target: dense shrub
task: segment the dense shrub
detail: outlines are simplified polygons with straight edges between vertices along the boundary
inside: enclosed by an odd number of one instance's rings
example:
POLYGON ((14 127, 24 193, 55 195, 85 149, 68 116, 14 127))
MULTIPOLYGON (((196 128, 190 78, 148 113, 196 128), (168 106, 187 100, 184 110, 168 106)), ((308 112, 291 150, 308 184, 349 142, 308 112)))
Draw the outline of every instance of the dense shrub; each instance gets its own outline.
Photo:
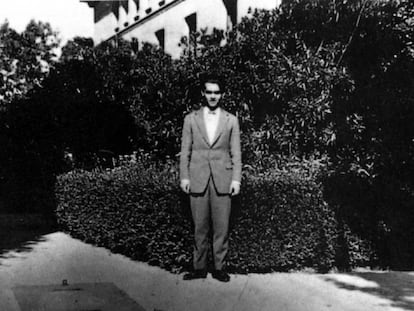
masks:
POLYGON ((10 212, 31 212, 46 213, 51 212, 55 209, 54 192, 55 179, 57 174, 62 173, 63 161, 63 150, 59 131, 53 115, 43 101, 39 101, 35 104, 26 99, 14 100, 0 117, 0 123, 7 124, 1 134, 2 146, 0 153, 0 160, 3 164, 1 172, 3 179, 1 183, 1 199, 5 201, 4 209, 10 212))
POLYGON ((181 255, 189 249, 191 242, 187 239, 190 228, 188 220, 182 217, 179 211, 180 205, 180 198, 175 179, 174 167, 158 167, 152 164, 144 164, 140 161, 139 163, 117 168, 111 171, 74 171, 58 177, 57 190, 58 205, 57 214, 59 223, 65 227, 70 233, 81 238, 85 241, 106 247, 114 251, 123 253, 137 259, 173 269, 181 265, 187 258, 181 255))
MULTIPOLYGON (((59 223, 71 234, 93 244, 104 246, 112 250, 169 270, 178 271, 188 268, 191 263, 192 249, 192 229, 187 197, 182 195, 178 187, 176 165, 155 165, 149 159, 111 170, 90 172, 84 171, 74 171, 59 177, 56 189, 58 204, 57 214, 59 223)), ((235 272, 249 272, 281 271, 310 267, 323 271, 330 269, 335 265, 337 247, 337 234, 338 228, 334 213, 323 200, 321 186, 316 180, 316 169, 299 163, 284 170, 272 170, 265 174, 245 173, 242 196, 234 201, 232 217, 231 249, 228 259, 228 270, 235 272)), ((353 263, 361 263, 370 259, 364 256, 363 260, 356 259, 353 263)), ((353 254, 361 257, 365 254, 353 254)))
POLYGON ((305 178, 298 172, 270 171, 264 175, 258 176, 246 176, 243 192, 240 199, 242 203, 240 217, 235 226, 232 238, 234 245, 230 254, 229 268, 247 267, 248 271, 269 271, 274 269, 281 270, 297 269, 305 267, 313 267, 323 271, 332 267, 334 263, 336 229, 336 223, 334 214, 322 200, 320 186, 311 178, 305 178))

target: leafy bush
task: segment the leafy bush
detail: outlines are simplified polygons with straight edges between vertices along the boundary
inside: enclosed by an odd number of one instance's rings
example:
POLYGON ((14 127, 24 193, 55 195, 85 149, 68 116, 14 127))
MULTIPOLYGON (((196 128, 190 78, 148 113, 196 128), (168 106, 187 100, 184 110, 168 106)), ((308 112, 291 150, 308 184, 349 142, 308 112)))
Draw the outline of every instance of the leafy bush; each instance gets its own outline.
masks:
POLYGON ((57 210, 58 222, 62 225, 72 234, 88 242, 107 247, 113 251, 125 254, 132 258, 147 261, 152 264, 173 270, 182 267, 187 260, 192 244, 189 238, 191 230, 190 222, 180 213, 180 193, 177 187, 175 170, 175 166, 166 166, 160 167, 140 161, 138 163, 116 168, 110 171, 73 171, 59 177, 57 184, 57 197, 59 202, 57 210))
POLYGON ((57 174, 62 173, 63 161, 63 151, 60 137, 60 133, 49 107, 41 100, 35 104, 26 99, 21 99, 9 105, 7 111, 0 116, 0 123, 7 124, 0 135, 2 142, 2 148, 0 152, 0 160, 3 164, 1 171, 1 199, 5 202, 4 209, 10 212, 27 212, 46 213, 51 212, 55 209, 54 192, 55 179, 57 174))
POLYGON ((301 176, 301 172, 290 171, 286 172, 274 170, 260 176, 247 176, 241 198, 240 217, 234 228, 232 239, 234 245, 230 254, 230 268, 236 269, 240 266, 247 267, 248 271, 262 271, 298 269, 305 267, 313 267, 319 270, 327 270, 333 266, 334 262, 336 230, 336 223, 334 214, 322 200, 321 189, 314 179, 301 176))
MULTIPOLYGON (((59 223, 73 235, 93 244, 104 246, 112 250, 166 269, 177 272, 188 268, 191 263, 192 249, 192 226, 187 197, 181 194, 178 186, 176 165, 172 162, 162 165, 156 164, 147 158, 112 170, 91 172, 78 170, 59 176, 56 188, 58 203, 57 213, 59 223)), ((337 224, 334 213, 323 200, 321 184, 316 181, 317 169, 310 164, 297 163, 282 170, 271 170, 264 174, 246 173, 244 177, 242 196, 234 201, 232 216, 231 246, 228 258, 228 269, 234 272, 252 272, 281 271, 311 267, 325 272, 334 266, 337 247, 337 224)))

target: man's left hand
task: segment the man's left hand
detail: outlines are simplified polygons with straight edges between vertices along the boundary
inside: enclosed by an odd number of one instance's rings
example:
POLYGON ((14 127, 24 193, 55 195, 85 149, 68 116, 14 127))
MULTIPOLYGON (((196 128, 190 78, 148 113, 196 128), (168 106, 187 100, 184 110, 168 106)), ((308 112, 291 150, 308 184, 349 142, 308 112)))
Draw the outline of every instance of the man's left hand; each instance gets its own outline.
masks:
POLYGON ((232 181, 230 187, 230 191, 229 191, 231 195, 231 196, 235 196, 239 194, 240 192, 240 182, 234 181, 232 181))

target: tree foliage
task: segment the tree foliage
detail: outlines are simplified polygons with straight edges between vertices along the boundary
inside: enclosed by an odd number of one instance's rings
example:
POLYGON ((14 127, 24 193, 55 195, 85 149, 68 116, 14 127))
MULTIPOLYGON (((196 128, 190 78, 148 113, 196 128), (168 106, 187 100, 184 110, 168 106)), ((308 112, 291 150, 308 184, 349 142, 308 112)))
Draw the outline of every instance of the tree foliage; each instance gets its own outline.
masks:
POLYGON ((6 108, 7 103, 26 94, 28 90, 40 85, 42 80, 46 75, 50 68, 55 63, 55 50, 58 46, 59 42, 58 34, 51 28, 50 24, 46 23, 31 21, 21 34, 9 27, 7 21, 0 26, 0 71, 2 78, 0 81, 0 102, 2 111, 6 108))
POLYGON ((55 154, 58 143, 49 145, 50 137, 54 136, 54 124, 51 118, 51 112, 31 105, 30 101, 26 100, 29 92, 41 86, 50 69, 54 66, 56 59, 54 52, 60 42, 57 34, 48 23, 31 21, 23 32, 19 33, 9 27, 7 22, 0 26, 0 142, 1 146, 0 159, 2 163, 0 171, 0 181, 1 199, 10 210, 23 209, 23 206, 31 206, 33 210, 45 210, 53 208, 53 187, 54 179, 50 174, 50 167, 57 165, 56 160, 60 158, 55 154))
POLYGON ((311 46, 320 46, 334 42, 340 46, 339 52, 336 56, 336 62, 345 65, 353 81, 352 87, 346 92, 334 92, 332 111, 333 128, 335 139, 329 152, 333 173, 327 184, 329 199, 340 207, 339 212, 355 230, 375 241, 383 259, 383 264, 403 268, 411 267, 414 256, 412 245, 412 209, 414 200, 413 167, 414 128, 411 120, 414 116, 413 104, 414 68, 414 3, 409 1, 285 1, 284 10, 289 13, 285 21, 286 27, 300 30, 300 37, 311 46))
MULTIPOLYGON (((73 155, 78 166, 90 168, 96 166, 97 157, 104 155, 114 158, 118 155, 131 153, 136 134, 134 128, 133 119, 123 104, 123 97, 129 94, 123 94, 123 90, 127 89, 122 82, 127 80, 128 59, 122 53, 112 54, 102 51, 94 51, 86 39, 86 46, 77 47, 69 53, 67 49, 63 49, 62 56, 63 60, 44 82, 43 87, 39 92, 54 112, 61 134, 61 139, 65 150, 73 155)), ((70 41, 66 47, 71 47, 70 41)))

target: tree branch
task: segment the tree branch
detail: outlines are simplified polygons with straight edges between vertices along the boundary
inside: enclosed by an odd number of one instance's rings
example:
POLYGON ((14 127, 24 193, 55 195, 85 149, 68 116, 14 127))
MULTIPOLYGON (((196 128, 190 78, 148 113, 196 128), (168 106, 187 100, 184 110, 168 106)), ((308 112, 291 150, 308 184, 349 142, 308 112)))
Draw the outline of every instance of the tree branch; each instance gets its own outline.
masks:
POLYGON ((345 54, 347 51, 351 43, 359 26, 363 11, 364 11, 365 7, 368 2, 368 0, 364 0, 362 3, 362 5, 357 18, 354 28, 352 32, 344 49, 343 50, 341 55, 336 65, 339 66, 343 59, 345 54))

